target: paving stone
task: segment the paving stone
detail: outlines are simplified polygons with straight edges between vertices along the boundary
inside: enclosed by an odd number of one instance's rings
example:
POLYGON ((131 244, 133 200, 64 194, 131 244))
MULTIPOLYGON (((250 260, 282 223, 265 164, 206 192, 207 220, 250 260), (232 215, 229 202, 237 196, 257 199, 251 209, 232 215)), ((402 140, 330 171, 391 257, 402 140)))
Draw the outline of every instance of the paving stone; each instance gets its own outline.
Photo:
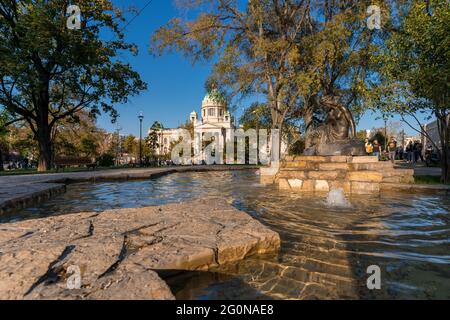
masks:
POLYGON ((278 252, 280 245, 280 236, 246 214, 229 205, 222 199, 209 199, 189 202, 140 208, 109 210, 101 213, 89 212, 70 214, 2 224, 0 235, 0 299, 174 299, 166 284, 152 271, 161 269, 180 270, 206 270, 223 264, 235 262, 252 255, 278 252), (80 271, 82 288, 70 290, 67 284, 74 266, 80 271))

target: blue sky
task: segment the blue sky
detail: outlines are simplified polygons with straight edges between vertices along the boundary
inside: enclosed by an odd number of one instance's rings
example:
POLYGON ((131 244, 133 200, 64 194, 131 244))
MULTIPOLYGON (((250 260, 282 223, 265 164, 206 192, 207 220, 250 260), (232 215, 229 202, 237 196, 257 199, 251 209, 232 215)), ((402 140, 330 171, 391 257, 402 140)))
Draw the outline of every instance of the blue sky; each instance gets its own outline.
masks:
MULTIPOLYGON (((161 121, 165 127, 176 127, 180 124, 185 122, 192 110, 199 111, 205 93, 204 84, 211 69, 211 64, 200 63, 193 66, 188 59, 179 54, 167 54, 161 57, 153 57, 148 52, 150 37, 155 30, 173 17, 184 16, 175 6, 175 0, 153 0, 151 4, 128 26, 125 32, 127 41, 137 44, 139 51, 138 56, 124 55, 120 57, 123 61, 129 62, 141 75, 142 79, 148 83, 148 90, 135 97, 131 97, 128 103, 123 105, 115 105, 120 115, 117 124, 112 124, 108 116, 99 116, 98 125, 110 132, 114 131, 118 126, 122 129, 120 134, 139 134, 139 122, 137 116, 141 110, 144 115, 144 129, 149 127, 156 120, 161 121)), ((375 127, 380 127, 384 125, 382 120, 376 120, 377 115, 368 112, 359 122, 358 129, 369 129, 375 127)), ((112 0, 116 5, 125 8, 132 6, 142 9, 148 0, 112 0)), ((404 126, 405 130, 408 134, 413 134, 412 130, 404 126)), ((238 109, 237 116, 241 114, 238 109)))

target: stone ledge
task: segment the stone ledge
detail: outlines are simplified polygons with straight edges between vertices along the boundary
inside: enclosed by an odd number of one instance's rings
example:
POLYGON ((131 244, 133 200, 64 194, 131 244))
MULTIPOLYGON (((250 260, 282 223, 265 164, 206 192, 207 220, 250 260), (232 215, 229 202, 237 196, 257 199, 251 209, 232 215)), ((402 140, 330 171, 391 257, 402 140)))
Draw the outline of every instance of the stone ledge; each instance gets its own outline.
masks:
POLYGON ((253 254, 276 252, 280 246, 280 236, 246 214, 236 209, 220 199, 208 199, 176 204, 139 208, 110 210, 99 213, 90 212, 71 214, 4 224, 0 225, 0 299, 174 299, 170 290, 153 269, 204 270, 223 264, 237 261, 253 254), (82 288, 73 290, 67 289, 68 271, 70 266, 77 266, 81 272, 82 288))
POLYGON ((43 174, 35 174, 7 176, 0 176, 0 215, 19 210, 36 203, 46 200, 54 195, 65 191, 65 184, 79 182, 95 182, 110 181, 131 180, 148 179, 157 178, 169 174, 180 172, 197 172, 257 169, 257 166, 237 165, 215 165, 213 166, 185 166, 158 168, 130 169, 119 169, 92 171, 43 174))
POLYGON ((382 182, 381 185, 381 192, 390 192, 394 191, 411 192, 431 192, 429 193, 441 192, 450 193, 450 186, 441 184, 429 184, 431 185, 423 184, 414 184, 400 183, 396 183, 382 182))

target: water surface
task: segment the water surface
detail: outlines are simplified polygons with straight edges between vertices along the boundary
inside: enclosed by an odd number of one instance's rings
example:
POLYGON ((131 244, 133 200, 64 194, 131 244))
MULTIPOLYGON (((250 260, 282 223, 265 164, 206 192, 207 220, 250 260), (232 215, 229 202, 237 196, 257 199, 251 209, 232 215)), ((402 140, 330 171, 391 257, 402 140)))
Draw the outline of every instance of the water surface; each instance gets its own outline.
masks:
POLYGON ((327 206, 325 196, 316 197, 282 192, 271 186, 260 186, 255 171, 236 171, 231 172, 177 173, 153 180, 99 183, 95 184, 85 183, 70 185, 66 193, 58 196, 34 208, 29 208, 14 215, 0 217, 3 222, 79 211, 101 211, 112 208, 139 207, 184 201, 199 198, 205 199, 219 197, 225 198, 229 203, 246 212, 280 234, 282 241, 280 254, 252 257, 238 263, 221 267, 215 272, 199 272, 185 273, 167 280, 178 298, 195 299, 335 299, 409 298, 438 299, 450 298, 450 199, 449 195, 387 194, 380 196, 353 196, 349 199, 351 208, 335 208, 327 206), (378 265, 381 269, 382 289, 373 291, 366 288, 367 277, 366 270, 369 265, 378 265))

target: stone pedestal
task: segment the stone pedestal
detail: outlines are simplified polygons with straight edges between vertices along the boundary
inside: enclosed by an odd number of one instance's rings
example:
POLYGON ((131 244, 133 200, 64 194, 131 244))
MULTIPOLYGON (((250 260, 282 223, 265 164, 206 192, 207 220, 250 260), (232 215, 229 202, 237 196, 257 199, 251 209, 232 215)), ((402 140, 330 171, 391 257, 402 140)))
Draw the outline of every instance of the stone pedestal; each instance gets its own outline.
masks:
POLYGON ((379 194, 383 183, 394 183, 405 184, 414 183, 413 170, 409 169, 394 169, 392 162, 380 162, 377 157, 365 156, 288 156, 280 165, 279 169, 276 173, 274 168, 261 169, 261 182, 266 184, 271 182, 277 184, 280 189, 296 192, 327 192, 333 188, 342 188, 346 193, 355 194, 379 194))

